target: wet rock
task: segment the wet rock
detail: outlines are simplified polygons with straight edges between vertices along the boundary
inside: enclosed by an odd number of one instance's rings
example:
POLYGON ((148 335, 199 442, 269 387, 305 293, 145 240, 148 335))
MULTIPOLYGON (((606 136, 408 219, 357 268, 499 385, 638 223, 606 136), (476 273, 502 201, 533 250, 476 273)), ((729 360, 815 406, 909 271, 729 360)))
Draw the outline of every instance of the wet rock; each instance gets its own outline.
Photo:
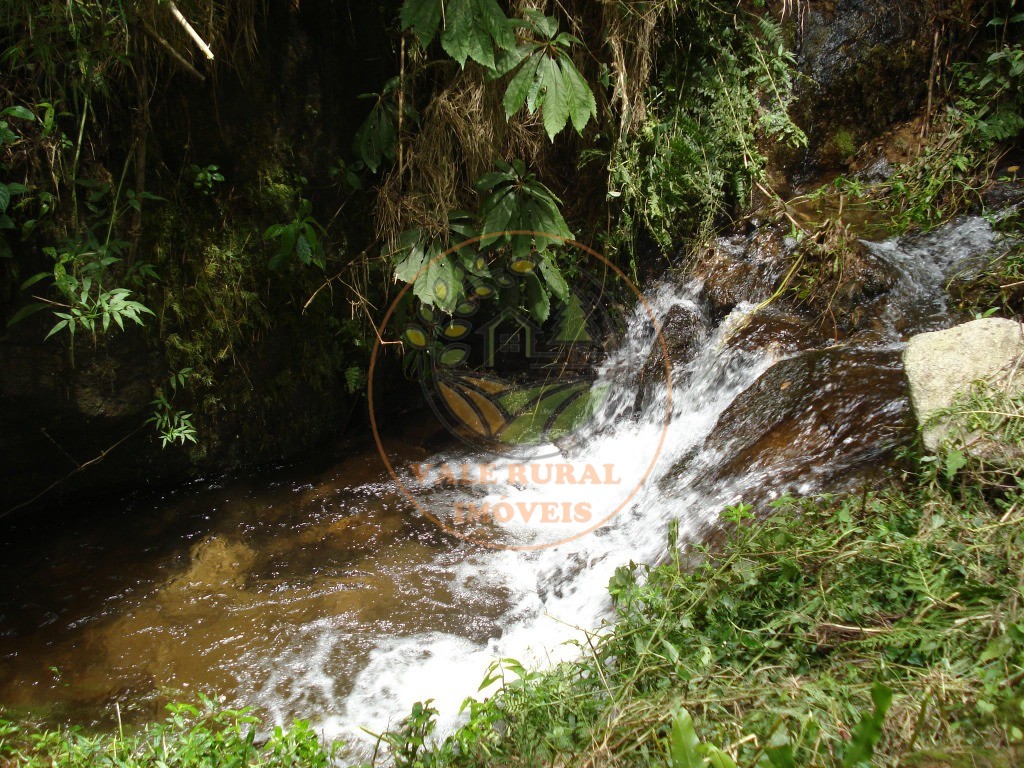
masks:
POLYGON ((1004 211, 1024 204, 1024 182, 1016 181, 1001 181, 996 183, 983 195, 983 204, 986 209, 992 211, 1004 211))
POLYGON ((256 552, 246 544, 217 537, 211 537, 195 545, 191 552, 191 561, 187 570, 172 580, 169 586, 194 591, 220 589, 241 579, 256 560, 256 552))
POLYGON ((302 545, 309 544, 329 547, 341 551, 370 551, 391 543, 401 534, 405 526, 404 516, 381 509, 370 513, 359 513, 342 517, 307 529, 295 538, 296 543, 302 545))
POLYGON ((738 234, 717 239, 695 264, 692 275, 703 282, 702 299, 707 303, 713 320, 720 320, 742 302, 761 302, 771 295, 782 276, 795 243, 786 236, 784 227, 767 225, 754 228, 749 234, 738 234))
POLYGON ((697 352, 701 343, 706 337, 706 328, 704 319, 698 311, 690 307, 679 305, 672 308, 668 313, 662 326, 662 335, 665 345, 664 352, 673 365, 682 365, 688 362, 697 352))
POLYGON ((728 336, 726 341, 729 346, 746 351, 770 350, 782 355, 815 348, 827 343, 825 337, 816 330, 812 323, 798 315, 770 306, 747 317, 741 326, 728 336))
POLYGON ((930 66, 933 29, 929 22, 930 4, 924 0, 894 3, 883 0, 836 0, 832 2, 810 4, 798 33, 798 66, 804 77, 797 80, 797 98, 790 112, 808 136, 810 146, 802 164, 806 168, 839 166, 851 160, 860 144, 882 132, 894 122, 910 116, 926 97, 930 66))
POLYGON ((874 184, 886 181, 894 175, 895 169, 886 156, 880 156, 872 159, 863 169, 858 172, 858 177, 866 182, 874 184))
POLYGON ((854 331, 869 329, 880 331, 885 327, 883 320, 890 293, 899 283, 900 275, 896 269, 859 242, 848 244, 842 256, 842 268, 820 277, 813 290, 812 300, 807 305, 818 314, 820 324, 836 338, 841 338, 854 331))
POLYGON ((877 462, 912 435, 907 389, 898 352, 846 347, 838 347, 807 352, 775 364, 733 402, 719 419, 702 448, 723 455, 712 474, 701 482, 714 484, 741 473, 761 473, 763 480, 756 493, 758 498, 744 497, 749 504, 765 500, 774 492, 788 492, 813 479, 820 485, 843 479, 877 462))
POLYGON ((707 325, 702 315, 697 308, 678 304, 670 309, 661 326, 661 334, 664 346, 656 341, 643 367, 640 379, 642 383, 664 379, 666 359, 673 372, 678 371, 693 359, 707 335, 707 325))
MULTIPOLYGON (((911 400, 924 445, 928 450, 935 451, 949 432, 948 421, 925 427, 936 413, 952 405, 959 394, 968 391, 974 381, 982 379, 1013 394, 1024 392, 1024 330, 1019 322, 995 317, 975 320, 946 330, 919 334, 909 340, 903 353, 911 400)), ((992 458, 992 451, 983 449, 985 455, 978 458, 992 458)))

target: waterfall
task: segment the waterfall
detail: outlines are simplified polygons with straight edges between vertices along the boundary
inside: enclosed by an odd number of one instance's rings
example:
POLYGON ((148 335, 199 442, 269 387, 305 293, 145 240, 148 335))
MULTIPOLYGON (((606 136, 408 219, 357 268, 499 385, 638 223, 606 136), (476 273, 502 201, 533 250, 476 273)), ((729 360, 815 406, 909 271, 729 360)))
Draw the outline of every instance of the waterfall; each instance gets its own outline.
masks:
MULTIPOLYGON (((497 658, 513 657, 530 666, 546 666, 579 651, 566 641, 580 640, 612 615, 606 586, 617 567, 658 560, 665 551, 668 521, 679 520, 680 539, 701 529, 724 504, 743 496, 742 481, 711 494, 692 491, 693 480, 717 461, 712 452, 697 453, 722 411, 774 362, 772 355, 731 349, 724 342, 735 320, 750 310, 743 305, 710 334, 700 353, 682 369, 674 371, 671 398, 664 380, 650 386, 641 411, 634 410, 640 371, 658 342, 647 309, 640 307, 630 319, 622 345, 605 360, 595 387, 607 386, 610 393, 594 419, 572 440, 577 449, 559 460, 600 466, 612 464, 629 482, 644 473, 651 449, 666 429, 666 408, 671 408, 662 448, 653 467, 628 505, 603 527, 581 538, 534 551, 490 550, 464 545, 465 556, 451 569, 451 578, 466 607, 465 625, 472 625, 480 590, 505 592, 508 609, 494 622, 495 634, 479 642, 467 640, 464 632, 433 632, 381 637, 345 699, 340 713, 323 723, 329 732, 354 739, 359 725, 379 733, 408 712, 414 702, 432 698, 440 711, 439 732, 453 728, 463 698, 475 694, 488 666, 497 658), (680 473, 679 464, 694 455, 680 473)), ((647 303, 660 324, 675 306, 698 312, 698 285, 661 284, 651 293, 647 303)), ((548 487, 504 484, 492 494, 512 501, 542 498, 548 487)), ((573 490, 602 517, 611 502, 602 486, 578 486, 573 490)), ((515 543, 534 543, 539 531, 525 527, 513 532, 515 543)), ((468 457, 457 453, 434 457, 435 462, 455 462, 468 457)))

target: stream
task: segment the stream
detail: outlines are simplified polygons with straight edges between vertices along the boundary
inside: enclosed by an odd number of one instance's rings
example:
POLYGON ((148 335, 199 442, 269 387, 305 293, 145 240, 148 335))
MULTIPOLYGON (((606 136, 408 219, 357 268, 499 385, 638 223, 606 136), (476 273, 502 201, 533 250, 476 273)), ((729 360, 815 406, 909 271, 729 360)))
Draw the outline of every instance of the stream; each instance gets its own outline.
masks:
MULTIPOLYGON (((578 652, 571 644, 612 617, 606 585, 618 566, 657 561, 665 555, 667 522, 678 520, 680 540, 708 536, 723 505, 804 493, 838 482, 854 482, 911 433, 899 351, 908 334, 950 325, 943 284, 951 272, 991 251, 997 238, 984 220, 968 217, 924 237, 868 244, 871 251, 901 275, 874 333, 833 346, 777 342, 772 325, 745 334, 759 344, 735 344, 753 305, 743 302, 716 325, 707 320, 699 284, 658 283, 646 298, 659 323, 686 312, 699 328, 693 354, 673 366, 672 387, 643 373, 658 340, 646 311, 628 320, 624 342, 605 359, 598 378, 610 393, 591 425, 557 456, 575 466, 610 464, 635 493, 626 502, 600 485, 574 487, 575 500, 591 504, 597 519, 613 504, 623 509, 595 532, 565 541, 574 528, 513 525, 500 530, 501 543, 512 546, 551 545, 529 550, 489 548, 451 535, 420 515, 390 477, 372 441, 348 442, 298 463, 246 475, 201 482, 158 497, 139 495, 113 505, 8 521, 0 548, 0 705, 49 718, 110 726, 115 701, 129 721, 157 717, 164 702, 216 691, 228 705, 250 705, 271 722, 300 717, 362 750, 368 739, 361 727, 377 732, 397 723, 415 701, 435 700, 443 733, 457 722, 459 705, 476 691, 493 659, 512 656, 527 665, 548 665, 578 652)), ((480 460, 425 418, 386 441, 393 463, 456 463, 480 460)), ((543 500, 551 487, 531 482, 501 482, 487 492, 512 502, 543 500)), ((436 490, 437 499, 462 493, 457 487, 436 490)))

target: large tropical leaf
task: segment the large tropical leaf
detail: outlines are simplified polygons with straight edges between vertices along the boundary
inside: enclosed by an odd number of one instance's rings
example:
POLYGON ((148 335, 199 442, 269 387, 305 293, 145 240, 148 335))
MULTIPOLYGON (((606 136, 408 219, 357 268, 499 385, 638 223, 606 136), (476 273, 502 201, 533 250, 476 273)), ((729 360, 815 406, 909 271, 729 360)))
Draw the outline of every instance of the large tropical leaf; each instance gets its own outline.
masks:
POLYGON ((400 19, 402 29, 412 29, 424 48, 428 46, 436 34, 442 18, 442 0, 405 0, 401 8, 400 19))

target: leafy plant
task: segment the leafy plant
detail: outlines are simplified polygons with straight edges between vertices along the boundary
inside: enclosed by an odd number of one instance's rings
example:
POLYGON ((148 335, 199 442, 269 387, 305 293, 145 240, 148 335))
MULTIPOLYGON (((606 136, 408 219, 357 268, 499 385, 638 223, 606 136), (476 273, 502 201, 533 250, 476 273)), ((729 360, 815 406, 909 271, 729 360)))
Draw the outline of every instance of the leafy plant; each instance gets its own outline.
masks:
POLYGON ((500 170, 483 175, 475 187, 484 195, 479 216, 463 211, 450 212, 446 228, 437 234, 418 227, 404 232, 398 240, 398 247, 390 254, 395 266, 395 279, 412 284, 414 296, 425 305, 450 313, 467 294, 467 287, 490 277, 489 260, 505 248, 509 253, 513 272, 518 262, 529 273, 536 264, 540 276, 528 275, 526 296, 527 308, 538 323, 548 319, 551 294, 564 301, 568 295, 568 286, 555 258, 555 249, 572 235, 559 209, 561 201, 533 175, 526 172, 525 164, 516 159, 512 164, 498 163, 500 170), (468 240, 476 240, 449 254, 449 249, 468 240))
POLYGON ((270 269, 276 271, 284 269, 294 257, 307 266, 311 264, 323 269, 326 263, 326 257, 320 236, 326 236, 325 230, 312 215, 312 203, 303 197, 300 201, 298 211, 294 220, 290 223, 270 225, 264 233, 264 239, 277 240, 277 251, 268 264, 270 269))
POLYGON ((574 64, 569 53, 569 45, 580 44, 579 39, 568 33, 558 33, 558 23, 556 19, 529 8, 526 12, 528 26, 538 39, 525 41, 502 53, 495 75, 501 75, 514 71, 504 95, 503 103, 506 115, 509 119, 525 105, 531 115, 541 110, 546 133, 551 140, 571 122, 576 131, 581 134, 589 121, 597 116, 596 100, 589 86, 574 64))
MULTIPOLYGON (((376 99, 369 114, 354 136, 353 147, 356 154, 372 173, 376 173, 385 161, 394 161, 399 137, 399 110, 397 91, 400 83, 399 78, 395 77, 388 80, 380 93, 360 94, 359 99, 376 99)), ((418 120, 418 114, 412 106, 407 103, 403 106, 404 118, 415 124, 418 120)), ((346 179, 351 183, 351 177, 346 175, 346 179)))
POLYGON ((479 233, 470 213, 457 211, 449 214, 447 226, 441 233, 432 233, 422 228, 409 229, 399 237, 397 248, 390 256, 394 264, 394 278, 405 283, 412 283, 414 296, 427 306, 435 306, 445 312, 452 311, 465 294, 465 285, 461 278, 466 272, 483 278, 489 274, 485 261, 479 258, 476 245, 465 246, 452 253, 444 253, 452 246, 476 237, 479 233))
MULTIPOLYGON (((183 445, 187 442, 197 443, 197 433, 192 423, 192 414, 174 408, 163 390, 158 390, 156 398, 150 403, 154 407, 154 411, 146 423, 153 423, 161 441, 162 447, 166 448, 169 444, 177 442, 183 445)), ((168 382, 171 392, 171 399, 178 392, 179 387, 183 388, 191 373, 192 368, 183 368, 170 376, 168 382)))
POLYGON ((882 735, 882 726, 892 702, 892 689, 884 684, 876 682, 872 688, 873 710, 863 715, 852 735, 849 743, 844 752, 843 759, 843 768, 857 768, 863 765, 870 765, 875 749, 882 735))
POLYGON ((886 203, 896 223, 903 229, 911 227, 930 228, 971 204, 979 200, 993 173, 999 147, 1023 133, 1024 124, 1024 47, 1000 42, 994 51, 980 64, 960 63, 951 67, 955 94, 943 111, 933 118, 929 140, 920 155, 901 167, 889 182, 886 203))
MULTIPOLYGON (((13 198, 27 192, 28 188, 22 183, 0 181, 0 258, 12 258, 12 251, 5 235, 7 231, 15 230, 17 226, 9 214, 9 208, 13 198)), ((9 121, 3 118, 11 118, 34 121, 35 117, 31 111, 24 107, 17 105, 0 110, 0 152, 4 151, 5 145, 13 144, 19 137, 11 128, 9 121)), ((0 170, 5 170, 1 165, 0 170)))
POLYGON ((404 0, 401 10, 400 18, 402 29, 411 29, 423 47, 427 48, 440 30, 440 40, 442 49, 463 67, 469 58, 492 70, 496 67, 494 48, 507 51, 513 49, 515 42, 515 25, 505 14, 496 0, 404 0))
POLYGON ((771 18, 728 12, 710 3, 681 4, 672 22, 688 32, 669 48, 658 80, 647 94, 648 116, 635 135, 625 137, 613 147, 609 161, 609 196, 620 208, 619 226, 612 245, 631 242, 643 229, 665 250, 682 239, 703 240, 749 201, 754 185, 762 180, 767 160, 762 151, 765 141, 797 147, 806 143, 806 138, 787 113, 793 94, 795 59, 782 40, 782 30, 771 18))
MULTIPOLYGON (((23 291, 48 279, 64 301, 56 301, 35 295, 37 301, 24 306, 7 322, 9 326, 40 310, 51 307, 58 322, 51 328, 46 338, 66 329, 72 340, 79 331, 94 333, 108 331, 112 323, 123 330, 125 321, 131 321, 138 325, 143 325, 143 315, 154 313, 147 307, 133 298, 133 291, 124 287, 106 288, 104 284, 112 267, 121 263, 121 254, 128 243, 112 238, 101 244, 90 229, 82 239, 70 240, 59 247, 46 247, 42 251, 53 259, 53 271, 37 273, 25 281, 21 287, 23 291)), ((143 263, 135 266, 134 273, 151 278, 157 276, 150 265, 143 263)))
POLYGON ((214 192, 216 185, 224 182, 225 178, 217 165, 212 164, 202 167, 194 164, 189 166, 190 170, 193 175, 193 187, 204 194, 209 195, 214 192))
POLYGON ((207 768, 214 766, 241 768, 328 768, 336 763, 342 743, 322 744, 308 721, 298 720, 287 726, 275 726, 264 730, 248 708, 230 709, 210 697, 199 695, 199 706, 187 703, 172 703, 167 706, 167 718, 162 722, 149 724, 135 732, 122 731, 112 734, 91 735, 77 728, 36 732, 26 725, 0 720, 0 758, 26 768, 77 768, 81 766, 108 765, 123 768, 147 768, 151 766, 173 766, 177 768, 207 768))
POLYGON ((365 164, 362 160, 349 164, 344 159, 340 159, 331 170, 330 175, 342 185, 343 190, 350 192, 355 192, 361 190, 363 186, 359 173, 365 168, 365 164))
POLYGON ((354 394, 363 388, 366 383, 366 373, 362 367, 357 365, 346 367, 344 374, 346 385, 346 389, 349 394, 354 394))
MULTIPOLYGON (((499 170, 486 174, 477 181, 476 189, 485 195, 481 207, 482 229, 481 246, 486 247, 494 244, 509 243, 515 256, 527 257, 532 250, 542 253, 552 246, 559 246, 573 235, 560 212, 561 200, 532 173, 527 173, 525 165, 521 160, 515 160, 510 164, 498 162, 499 170)), ((559 284, 556 292, 564 298, 564 292, 559 284)))

